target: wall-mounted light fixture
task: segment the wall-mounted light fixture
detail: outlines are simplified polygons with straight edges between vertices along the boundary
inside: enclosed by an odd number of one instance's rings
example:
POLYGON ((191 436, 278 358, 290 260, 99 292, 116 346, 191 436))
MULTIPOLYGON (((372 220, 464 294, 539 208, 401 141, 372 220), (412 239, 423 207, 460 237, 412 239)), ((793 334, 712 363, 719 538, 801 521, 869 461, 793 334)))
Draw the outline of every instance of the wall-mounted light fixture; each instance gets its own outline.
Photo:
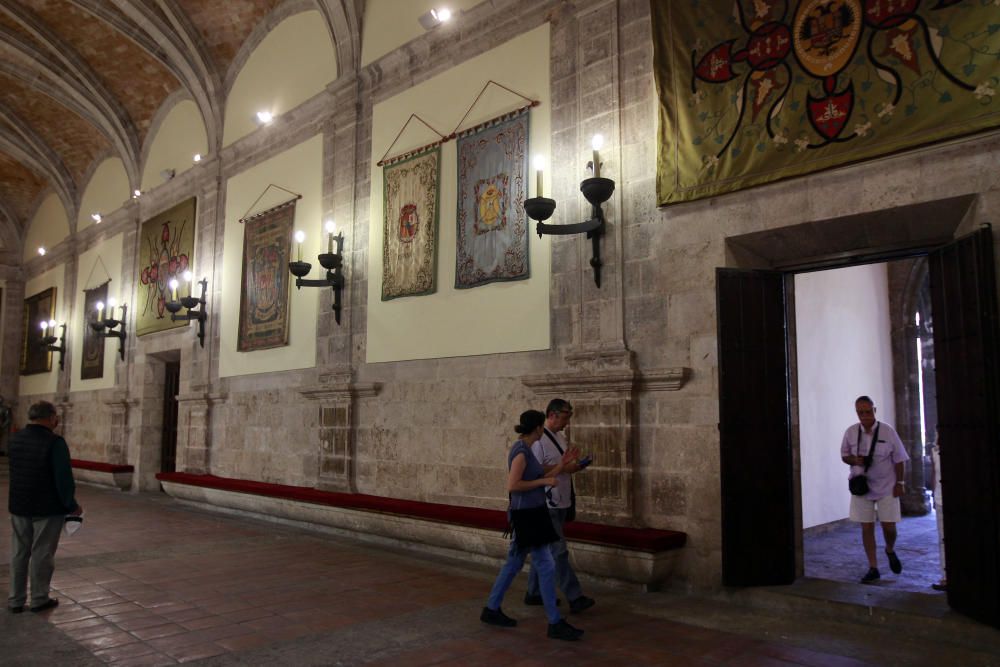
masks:
POLYGON ((198 336, 201 347, 204 347, 204 327, 207 316, 205 308, 206 303, 207 277, 198 283, 201 285, 201 295, 199 299, 192 295, 192 286, 193 274, 189 271, 185 271, 183 277, 187 285, 188 295, 178 300, 177 296, 179 284, 176 279, 172 279, 169 283, 172 299, 165 304, 166 309, 170 312, 172 321, 189 321, 196 320, 198 324, 198 336), (182 315, 176 314, 183 308, 187 309, 186 313, 182 315))
POLYGON ((199 163, 203 158, 203 157, 200 153, 196 153, 193 157, 193 162, 195 163, 199 163))
POLYGON ((256 112, 254 119, 260 125, 265 125, 273 122, 274 116, 272 112, 265 110, 256 112))
POLYGON ((342 271, 343 258, 342 253, 344 238, 342 233, 337 233, 334 221, 328 220, 325 226, 328 237, 328 251, 318 255, 319 264, 326 270, 326 279, 304 279, 311 272, 312 264, 302 261, 302 244, 305 240, 305 234, 302 230, 295 233, 295 239, 298 245, 297 261, 289 262, 289 270, 296 278, 295 284, 297 288, 306 287, 332 287, 334 299, 332 309, 335 314, 335 319, 339 326, 341 319, 341 296, 345 281, 342 271))
POLYGON ((445 7, 432 9, 419 16, 418 20, 421 26, 426 30, 430 30, 437 27, 443 23, 449 21, 452 17, 452 13, 450 9, 445 7))
POLYGON ((45 248, 43 247, 38 247, 37 251, 40 256, 45 256, 46 252, 47 252, 45 248))
POLYGON ((124 303, 120 306, 121 316, 120 320, 114 318, 115 301, 112 297, 108 302, 106 317, 105 316, 105 305, 102 301, 96 304, 97 315, 95 320, 90 323, 91 328, 102 338, 114 337, 119 339, 119 356, 124 362, 125 354, 125 342, 127 335, 125 331, 125 323, 127 312, 127 307, 124 303))
POLYGON ((59 366, 60 370, 64 370, 65 337, 66 323, 59 324, 53 319, 48 321, 42 321, 40 326, 42 331, 42 336, 40 340, 40 344, 46 347, 48 351, 59 353, 59 366), (61 329, 58 338, 55 334, 57 326, 61 329), (58 340, 59 345, 55 345, 58 340))
POLYGON ((138 199, 141 195, 142 194, 141 190, 137 189, 136 188, 133 192, 133 199, 138 199))
POLYGON ((175 177, 176 173, 175 169, 171 168, 166 168, 162 170, 161 169, 160 174, 161 178, 165 181, 169 181, 175 177))
POLYGON ((94 212, 96 213, 92 213, 90 217, 91 217, 95 224, 102 222, 102 215, 98 212, 94 212))
POLYGON ((542 196, 542 170, 540 161, 535 162, 537 184, 536 189, 536 197, 524 200, 524 207, 529 217, 537 221, 536 231, 541 239, 543 234, 564 235, 586 233, 588 238, 592 240, 592 257, 589 262, 594 271, 595 284, 600 288, 601 280, 600 238, 605 232, 605 218, 601 205, 608 200, 615 190, 614 180, 600 177, 601 162, 599 152, 603 145, 603 137, 599 134, 594 136, 592 142, 593 160, 586 166, 593 171, 594 177, 583 179, 579 188, 592 207, 592 216, 586 221, 573 224, 547 224, 543 222, 552 216, 556 207, 556 201, 542 196))

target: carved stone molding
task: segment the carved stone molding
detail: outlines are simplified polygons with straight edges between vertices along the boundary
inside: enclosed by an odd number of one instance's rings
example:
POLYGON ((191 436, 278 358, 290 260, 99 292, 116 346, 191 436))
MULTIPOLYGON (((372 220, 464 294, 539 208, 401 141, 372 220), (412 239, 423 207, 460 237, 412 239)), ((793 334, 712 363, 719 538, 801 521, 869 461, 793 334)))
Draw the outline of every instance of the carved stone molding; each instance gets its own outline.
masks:
POLYGON ((103 403, 109 408, 110 414, 109 426, 110 430, 106 448, 107 463, 116 464, 128 464, 128 425, 129 409, 136 402, 128 400, 127 395, 124 391, 116 391, 103 403))
POLYGON ((197 474, 209 473, 210 468, 211 440, 211 410, 214 405, 226 402, 227 394, 196 390, 185 394, 179 394, 176 399, 178 404, 177 457, 177 469, 197 474))
POLYGON ((690 375, 691 369, 684 367, 674 367, 670 368, 652 369, 641 373, 639 380, 639 389, 649 391, 675 391, 680 390, 690 375))

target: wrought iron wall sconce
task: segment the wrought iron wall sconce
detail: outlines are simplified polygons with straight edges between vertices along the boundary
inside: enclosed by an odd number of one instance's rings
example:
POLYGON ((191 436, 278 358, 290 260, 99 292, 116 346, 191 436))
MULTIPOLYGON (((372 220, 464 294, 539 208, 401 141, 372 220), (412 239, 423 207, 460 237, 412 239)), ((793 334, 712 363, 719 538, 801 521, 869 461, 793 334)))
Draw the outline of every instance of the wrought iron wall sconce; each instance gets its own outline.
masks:
POLYGON ((49 321, 41 323, 42 335, 40 341, 40 345, 45 346, 48 351, 59 353, 59 366, 60 370, 64 370, 64 354, 66 350, 65 339, 66 323, 58 325, 53 319, 49 321), (58 337, 54 335, 57 325, 60 329, 60 334, 58 337), (54 345, 58 341, 59 345, 54 345))
POLYGON ((183 276, 188 285, 188 296, 177 298, 177 291, 179 284, 176 279, 172 279, 169 284, 173 298, 165 303, 165 307, 171 314, 171 321, 198 321, 198 335, 200 346, 204 348, 204 327, 207 316, 206 307, 207 277, 199 282, 201 289, 201 297, 194 297, 191 293, 191 284, 193 277, 191 272, 185 272, 183 276), (183 308, 188 311, 181 316, 177 313, 183 308))
POLYGON ((332 221, 327 221, 326 228, 328 236, 328 251, 318 255, 319 264, 326 270, 326 277, 322 279, 306 279, 312 268, 311 263, 303 262, 301 256, 301 246, 305 239, 305 234, 301 231, 296 232, 295 239, 298 244, 298 260, 289 262, 289 271, 296 277, 295 284, 296 288, 307 287, 330 287, 333 292, 333 302, 332 306, 337 324, 341 323, 341 295, 346 282, 342 272, 343 262, 342 254, 344 238, 342 233, 335 233, 336 229, 332 221))
POLYGON ((524 200, 524 207, 529 217, 537 222, 536 231, 540 239, 544 234, 555 235, 567 235, 585 233, 592 242, 592 257, 589 262, 594 271, 594 278, 597 288, 601 287, 601 274, 600 239, 605 233, 606 220, 601 205, 610 198, 615 188, 615 181, 600 177, 601 164, 599 153, 603 140, 600 135, 595 135, 593 142, 593 160, 588 164, 588 168, 593 170, 594 176, 583 180, 579 188, 592 207, 592 214, 589 219, 579 223, 569 224, 548 224, 544 222, 552 216, 556 207, 556 201, 542 196, 542 174, 541 165, 536 162, 537 185, 536 190, 538 196, 524 200))
POLYGON ((125 341, 127 337, 125 330, 125 322, 127 314, 127 307, 124 303, 120 307, 122 312, 120 320, 113 318, 115 308, 113 301, 109 301, 107 313, 108 317, 102 317, 105 307, 103 302, 97 302, 97 319, 90 323, 91 328, 102 338, 114 337, 119 339, 119 356, 123 362, 125 358, 125 341))

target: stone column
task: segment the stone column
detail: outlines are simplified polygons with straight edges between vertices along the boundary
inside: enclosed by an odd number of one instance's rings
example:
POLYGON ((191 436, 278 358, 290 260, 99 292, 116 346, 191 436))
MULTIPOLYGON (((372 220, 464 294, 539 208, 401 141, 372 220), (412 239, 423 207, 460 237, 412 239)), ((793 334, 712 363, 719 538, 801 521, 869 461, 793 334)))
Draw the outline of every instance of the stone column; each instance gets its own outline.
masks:
POLYGON ((110 415, 109 426, 109 434, 106 443, 105 459, 108 463, 124 465, 128 463, 128 450, 127 443, 129 404, 126 393, 121 391, 116 391, 111 398, 104 403, 108 406, 110 415))
POLYGON ((176 470, 184 472, 198 474, 206 474, 210 472, 211 437, 211 410, 213 405, 225 401, 226 396, 222 394, 211 394, 205 391, 198 390, 177 396, 178 406, 176 456, 176 470))
POLYGON ((376 396, 381 388, 379 383, 352 383, 350 371, 320 376, 320 386, 299 388, 300 395, 319 403, 318 426, 314 443, 318 448, 319 466, 317 488, 321 490, 356 493, 355 467, 356 439, 353 421, 356 399, 376 396))
POLYGON ((635 463, 637 459, 637 394, 642 390, 679 390, 688 373, 685 368, 658 369, 642 376, 634 369, 632 354, 613 345, 567 354, 566 361, 572 366, 567 372, 528 376, 521 380, 546 402, 557 397, 564 398, 574 405, 573 423, 567 430, 568 441, 593 458, 593 463, 584 473, 573 476, 579 514, 588 520, 633 526, 639 522, 636 510, 638 479, 635 463))

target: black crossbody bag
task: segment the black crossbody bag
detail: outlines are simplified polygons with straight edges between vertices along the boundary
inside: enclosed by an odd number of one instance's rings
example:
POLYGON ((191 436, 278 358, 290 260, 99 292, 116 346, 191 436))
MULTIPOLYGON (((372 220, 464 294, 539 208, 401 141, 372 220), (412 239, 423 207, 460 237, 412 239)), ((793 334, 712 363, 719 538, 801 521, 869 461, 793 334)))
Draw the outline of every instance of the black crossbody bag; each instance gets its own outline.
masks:
MULTIPOLYGON (((865 457, 864 473, 849 479, 849 489, 852 495, 862 496, 866 495, 869 491, 867 472, 873 461, 875 449, 877 445, 880 424, 876 421, 876 427, 872 439, 869 451, 865 457)), ((858 428, 858 437, 856 449, 856 456, 859 452, 862 436, 862 427, 859 423, 858 428)))

